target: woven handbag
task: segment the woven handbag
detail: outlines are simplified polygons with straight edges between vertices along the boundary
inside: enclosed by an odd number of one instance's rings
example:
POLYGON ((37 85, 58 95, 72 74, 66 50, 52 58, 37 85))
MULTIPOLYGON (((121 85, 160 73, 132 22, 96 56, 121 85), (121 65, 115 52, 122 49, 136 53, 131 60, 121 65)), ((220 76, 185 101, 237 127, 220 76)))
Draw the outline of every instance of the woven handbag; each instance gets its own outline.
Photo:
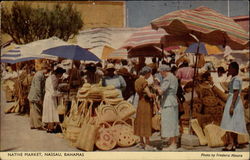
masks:
POLYGON ((93 151, 95 142, 96 140, 96 135, 98 127, 97 122, 95 121, 91 121, 92 109, 93 102, 91 102, 90 106, 84 119, 80 132, 79 136, 76 142, 76 147, 82 150, 89 151, 93 151))
POLYGON ((238 134, 237 139, 238 144, 245 144, 249 143, 249 135, 247 134, 238 134))
POLYGON ((80 133, 80 129, 84 119, 84 112, 86 112, 86 101, 82 102, 78 107, 77 105, 78 101, 77 103, 74 99, 72 102, 71 109, 68 116, 67 114, 65 117, 65 119, 62 125, 62 129, 64 134, 64 137, 69 140, 72 144, 73 145, 75 144, 78 137, 80 133))
POLYGON ((140 137, 136 135, 134 135, 134 130, 135 118, 133 117, 129 117, 126 121, 126 123, 130 125, 131 127, 132 125, 133 135, 135 139, 135 142, 138 143, 140 142, 140 137))
POLYGON ((112 126, 113 130, 112 128, 114 135, 115 133, 116 142, 117 140, 117 145, 121 147, 127 147, 131 146, 136 143, 136 138, 133 133, 133 129, 132 126, 128 125, 125 121, 119 120, 117 121, 115 121, 112 126))
POLYGON ((120 119, 125 120, 129 118, 131 116, 136 112, 136 110, 130 103, 126 101, 123 101, 121 102, 115 107, 119 116, 120 119))
POLYGON ((57 108, 57 111, 59 115, 64 115, 66 112, 66 106, 63 101, 63 98, 61 98, 59 102, 59 104, 57 108))
MULTIPOLYGON (((117 144, 114 134, 112 130, 111 125, 105 122, 102 122, 100 123, 99 124, 100 127, 99 127, 97 132, 95 144, 98 149, 103 150, 109 150, 113 149, 116 145, 117 144)), ((98 113, 96 112, 97 113, 97 117, 99 117, 98 113)))
POLYGON ((224 136, 226 132, 218 126, 213 124, 210 124, 205 126, 204 131, 208 144, 209 147, 219 147, 224 146, 225 142, 223 140, 223 136, 224 136))
POLYGON ((102 99, 105 101, 105 104, 114 105, 114 106, 118 104, 124 100, 123 98, 117 98, 119 97, 115 98, 106 98, 102 99))
POLYGON ((101 122, 113 122, 117 120, 118 119, 118 115, 116 110, 114 106, 109 105, 105 104, 104 105, 102 101, 101 103, 98 107, 97 111, 95 112, 98 112, 99 118, 101 122))
POLYGON ((199 139, 200 145, 206 145, 207 143, 207 141, 202 129, 199 124, 197 119, 192 119, 191 122, 192 129, 193 129, 195 133, 198 137, 199 139))
POLYGON ((161 128, 161 115, 159 114, 155 114, 152 118, 152 128, 157 131, 159 131, 161 128))

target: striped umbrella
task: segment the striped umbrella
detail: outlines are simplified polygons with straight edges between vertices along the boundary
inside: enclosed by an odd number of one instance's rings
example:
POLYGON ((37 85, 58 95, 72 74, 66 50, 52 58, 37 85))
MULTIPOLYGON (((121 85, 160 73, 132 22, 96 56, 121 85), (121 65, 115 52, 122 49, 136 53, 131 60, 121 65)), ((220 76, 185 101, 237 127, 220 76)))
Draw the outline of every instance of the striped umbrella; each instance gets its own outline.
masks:
POLYGON ((229 45, 233 49, 244 49, 249 47, 249 36, 243 28, 239 25, 232 19, 221 14, 213 10, 206 7, 197 7, 199 8, 188 10, 180 10, 169 13, 158 18, 152 21, 151 24, 152 28, 155 29, 161 28, 165 29, 167 33, 175 35, 186 35, 190 33, 196 36, 201 42, 205 42, 214 45, 229 45))
POLYGON ((17 46, 13 49, 8 50, 3 48, 1 52, 1 63, 7 63, 14 64, 20 62, 28 61, 30 60, 39 59, 39 57, 31 56, 29 56, 21 54, 20 48, 21 47, 17 46))
POLYGON ((127 59, 128 53, 127 49, 123 48, 120 48, 115 50, 107 56, 107 59, 127 59))
POLYGON ((157 31, 152 29, 151 26, 147 26, 145 27, 137 29, 140 30, 134 33, 126 40, 124 45, 121 47, 129 49, 136 47, 141 47, 153 45, 160 45, 161 37, 167 34, 164 30, 159 30, 157 31))

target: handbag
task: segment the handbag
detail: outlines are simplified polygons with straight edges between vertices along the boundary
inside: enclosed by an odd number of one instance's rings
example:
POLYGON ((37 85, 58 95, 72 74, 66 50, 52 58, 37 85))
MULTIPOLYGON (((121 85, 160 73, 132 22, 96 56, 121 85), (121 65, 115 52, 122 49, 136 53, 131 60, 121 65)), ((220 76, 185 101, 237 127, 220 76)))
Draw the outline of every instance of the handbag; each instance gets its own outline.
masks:
POLYGON ((136 144, 140 142, 140 137, 136 135, 134 135, 134 123, 135 125, 134 121, 135 123, 135 118, 133 117, 129 117, 125 122, 131 126, 132 126, 133 133, 134 139, 135 137, 135 142, 136 144))
MULTIPOLYGON (((95 143, 96 147, 101 150, 109 150, 113 149, 116 145, 117 143, 114 135, 112 131, 111 125, 105 122, 101 122, 100 124, 99 122, 99 127, 97 133, 97 135, 95 143)), ((97 113, 97 117, 99 118, 99 116, 97 112, 95 113, 97 113)))
POLYGON ((238 144, 245 144, 249 143, 249 135, 247 134, 238 134, 237 139, 238 144))
POLYGON ((59 115, 64 115, 66 112, 66 106, 63 101, 63 98, 60 98, 58 108, 57 106, 57 111, 59 115))
POLYGON ((217 147, 224 146, 225 144, 225 142, 223 140, 224 135, 225 137, 226 132, 227 131, 225 131, 218 126, 213 124, 209 124, 205 126, 204 131, 208 144, 209 147, 217 147))
POLYGON ((93 101, 91 101, 91 103, 83 122, 82 127, 81 126, 79 137, 77 139, 76 143, 76 147, 82 150, 89 151, 93 151, 95 142, 96 140, 96 135, 98 127, 98 126, 96 121, 91 121, 92 117, 91 119, 92 109, 93 101))
POLYGON ((133 130, 132 126, 131 126, 124 121, 120 120, 116 121, 115 121, 112 126, 113 133, 115 134, 115 138, 117 142, 117 145, 121 147, 127 147, 131 146, 136 143, 136 138, 134 134, 133 135, 133 130))
POLYGON ((69 114, 70 115, 65 115, 65 119, 62 125, 62 129, 64 134, 64 137, 70 141, 73 145, 75 144, 78 137, 80 133, 80 129, 83 122, 84 114, 86 111, 86 101, 83 101, 78 107, 77 105, 78 101, 77 103, 74 99, 72 102, 71 108, 69 114))
POLYGON ((110 105, 105 104, 104 105, 103 100, 96 111, 97 112, 99 116, 99 120, 102 122, 113 122, 117 120, 118 119, 118 115, 115 107, 110 105))
POLYGON ((123 101, 121 102, 115 107, 119 116, 120 119, 125 120, 129 118, 131 116, 136 112, 136 110, 130 103, 126 101, 123 101))
POLYGON ((161 128, 161 115, 158 113, 156 114, 152 117, 152 128, 157 131, 159 131, 161 128))
POLYGON ((202 130, 202 129, 199 124, 197 119, 193 119, 192 118, 191 123, 192 128, 198 137, 199 139, 200 145, 206 145, 207 144, 207 140, 202 130))

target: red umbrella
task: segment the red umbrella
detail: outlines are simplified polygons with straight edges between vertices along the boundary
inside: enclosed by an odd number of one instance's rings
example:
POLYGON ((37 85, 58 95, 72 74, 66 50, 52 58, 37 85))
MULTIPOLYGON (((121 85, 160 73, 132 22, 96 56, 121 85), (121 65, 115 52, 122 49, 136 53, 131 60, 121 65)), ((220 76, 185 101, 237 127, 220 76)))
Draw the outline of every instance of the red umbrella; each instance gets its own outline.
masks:
POLYGON ((136 47, 143 47, 152 45, 156 45, 160 46, 161 37, 167 34, 164 30, 161 30, 161 29, 157 31, 152 29, 151 26, 145 26, 147 27, 140 28, 139 31, 138 31, 134 33, 126 40, 124 45, 121 47, 129 49, 136 47))
POLYGON ((165 29, 167 33, 175 35, 186 35, 190 33, 196 36, 199 40, 199 41, 214 45, 229 45, 233 49, 244 49, 249 47, 249 36, 243 28, 239 25, 232 19, 206 7, 199 7, 195 9, 185 10, 180 10, 169 13, 160 17, 156 19, 151 22, 152 28, 156 29, 161 28, 165 29))

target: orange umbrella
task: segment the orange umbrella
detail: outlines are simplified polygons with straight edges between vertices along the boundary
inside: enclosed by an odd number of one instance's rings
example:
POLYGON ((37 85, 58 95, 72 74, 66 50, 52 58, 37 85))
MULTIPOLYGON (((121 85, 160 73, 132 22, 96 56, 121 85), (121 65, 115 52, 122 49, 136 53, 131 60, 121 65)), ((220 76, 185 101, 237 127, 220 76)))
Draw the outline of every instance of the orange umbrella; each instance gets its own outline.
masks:
POLYGON ((115 49, 111 47, 105 45, 103 48, 102 57, 101 59, 105 59, 103 60, 108 59, 109 55, 113 52, 115 51, 115 49))
POLYGON ((224 53, 218 46, 212 45, 206 43, 205 46, 205 47, 207 51, 208 55, 215 55, 220 54, 224 54, 224 53))

